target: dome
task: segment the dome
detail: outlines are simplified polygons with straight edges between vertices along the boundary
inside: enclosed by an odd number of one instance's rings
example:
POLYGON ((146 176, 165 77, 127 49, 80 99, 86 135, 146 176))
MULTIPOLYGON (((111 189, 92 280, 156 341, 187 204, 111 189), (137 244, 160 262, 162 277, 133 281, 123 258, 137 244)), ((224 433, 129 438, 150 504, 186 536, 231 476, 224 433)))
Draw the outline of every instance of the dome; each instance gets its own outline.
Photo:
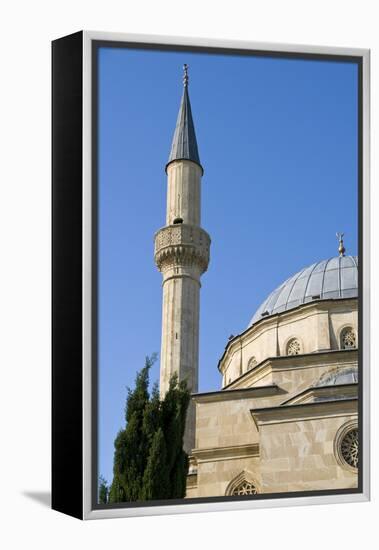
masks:
POLYGON ((250 321, 249 326, 268 316, 292 309, 300 305, 313 301, 327 299, 349 298, 358 296, 358 256, 338 256, 321 261, 303 269, 288 279, 273 291, 260 306, 250 321))

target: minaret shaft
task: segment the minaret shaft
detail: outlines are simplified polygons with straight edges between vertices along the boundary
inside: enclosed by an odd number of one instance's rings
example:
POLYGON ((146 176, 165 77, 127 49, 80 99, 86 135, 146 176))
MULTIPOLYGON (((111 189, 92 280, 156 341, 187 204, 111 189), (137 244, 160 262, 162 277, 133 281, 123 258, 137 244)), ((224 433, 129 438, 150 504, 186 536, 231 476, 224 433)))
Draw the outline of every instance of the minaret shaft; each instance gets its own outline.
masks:
POLYGON ((166 225, 171 225, 176 220, 182 220, 184 224, 200 225, 201 209, 201 198, 200 191, 202 170, 200 166, 190 161, 173 161, 167 168, 168 183, 167 196, 166 225))
MULTIPOLYGON (((155 238, 155 261, 163 276, 162 332, 160 370, 160 393, 162 398, 168 390, 170 378, 174 373, 178 373, 179 380, 186 380, 191 392, 198 392, 199 333, 200 277, 207 268, 209 260, 210 237, 197 223, 173 223, 170 219, 175 216, 194 221, 199 218, 200 206, 200 171, 198 171, 198 180, 195 185, 199 191, 195 193, 189 181, 178 182, 175 178, 168 178, 168 185, 181 190, 182 208, 166 218, 172 223, 158 231, 155 238)), ((184 444, 185 449, 189 454, 195 446, 195 411, 193 403, 190 403, 186 421, 184 444)), ((190 170, 180 170, 183 179, 194 176, 190 170)), ((172 189, 168 189, 168 195, 174 196, 172 189)), ((190 161, 176 161, 181 164, 188 164, 190 161)))
MULTIPOLYGON (((162 398, 167 393, 171 376, 177 372, 179 380, 186 380, 191 392, 198 392, 199 330, 200 276, 208 268, 210 243, 209 235, 200 227, 201 219, 201 181, 203 170, 200 163, 188 92, 188 67, 185 66, 184 88, 168 164, 166 168, 167 178, 167 200, 166 225, 155 234, 155 261, 163 277, 162 332, 160 370, 160 393, 162 398)), ((195 406, 191 402, 187 413, 184 448, 189 454, 195 446, 195 406)))
MULTIPOLYGON (((162 396, 166 393, 171 375, 177 372, 180 380, 186 379, 189 387, 195 393, 198 389, 199 320, 200 277, 207 268, 209 260, 210 237, 197 223, 183 223, 188 219, 192 222, 199 218, 200 207, 200 183, 201 173, 197 170, 198 180, 195 185, 199 191, 195 192, 188 182, 178 182, 178 178, 168 178, 168 196, 175 197, 170 185, 180 190, 181 208, 174 210, 167 218, 168 224, 155 234, 155 261, 163 277, 162 331, 160 373, 160 392, 162 396), (172 223, 176 219, 181 219, 180 223, 172 223)), ((183 179, 194 174, 187 170, 180 170, 183 179)), ((178 164, 190 164, 190 161, 177 161, 178 164)))
MULTIPOLYGON (((161 360, 160 383, 160 390, 163 395, 167 391, 170 378, 177 371, 180 379, 186 379, 192 391, 198 391, 198 361, 199 339, 199 283, 196 279, 180 273, 179 277, 170 278, 163 283, 162 330, 161 360)), ((185 271, 179 268, 178 271, 185 271)))

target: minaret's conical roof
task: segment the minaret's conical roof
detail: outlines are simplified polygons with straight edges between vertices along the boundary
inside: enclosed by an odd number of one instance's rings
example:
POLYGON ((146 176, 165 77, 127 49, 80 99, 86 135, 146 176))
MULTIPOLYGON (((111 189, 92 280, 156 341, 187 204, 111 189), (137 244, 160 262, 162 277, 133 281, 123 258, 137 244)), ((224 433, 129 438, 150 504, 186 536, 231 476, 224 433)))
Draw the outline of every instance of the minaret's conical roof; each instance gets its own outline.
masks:
POLYGON ((188 89, 188 66, 184 64, 184 76, 183 80, 184 86, 183 93, 180 106, 169 158, 166 167, 172 162, 176 160, 190 160, 196 163, 202 168, 200 161, 194 125, 192 115, 188 89))

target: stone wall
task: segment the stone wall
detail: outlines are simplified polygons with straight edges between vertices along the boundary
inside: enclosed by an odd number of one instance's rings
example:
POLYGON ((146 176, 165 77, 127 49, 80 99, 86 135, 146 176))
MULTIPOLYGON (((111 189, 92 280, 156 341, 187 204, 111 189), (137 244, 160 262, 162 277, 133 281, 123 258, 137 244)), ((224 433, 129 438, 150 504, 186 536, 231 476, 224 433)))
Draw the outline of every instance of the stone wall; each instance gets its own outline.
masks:
POLYGON ((266 493, 330 489, 353 488, 357 487, 358 475, 351 468, 342 466, 339 462, 335 452, 335 445, 336 437, 341 426, 357 418, 356 414, 319 419, 302 420, 291 422, 279 422, 273 425, 268 424, 260 427, 260 458, 261 490, 266 493))
POLYGON ((224 496, 227 492, 230 483, 242 473, 250 480, 254 483, 259 492, 260 488, 259 457, 247 457, 245 458, 238 458, 220 459, 216 461, 203 461, 199 462, 198 469, 197 490, 196 497, 224 496))

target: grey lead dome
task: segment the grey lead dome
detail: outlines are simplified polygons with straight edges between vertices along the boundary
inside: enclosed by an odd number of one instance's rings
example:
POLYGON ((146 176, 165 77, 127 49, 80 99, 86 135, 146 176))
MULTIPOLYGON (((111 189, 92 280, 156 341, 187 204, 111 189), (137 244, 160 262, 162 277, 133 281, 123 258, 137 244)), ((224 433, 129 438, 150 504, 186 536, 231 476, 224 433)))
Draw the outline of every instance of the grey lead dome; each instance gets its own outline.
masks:
POLYGON ((321 261, 303 269, 288 279, 271 293, 258 309, 250 321, 249 326, 268 316, 292 309, 300 305, 313 301, 323 299, 349 298, 358 296, 358 256, 339 256, 321 261))

